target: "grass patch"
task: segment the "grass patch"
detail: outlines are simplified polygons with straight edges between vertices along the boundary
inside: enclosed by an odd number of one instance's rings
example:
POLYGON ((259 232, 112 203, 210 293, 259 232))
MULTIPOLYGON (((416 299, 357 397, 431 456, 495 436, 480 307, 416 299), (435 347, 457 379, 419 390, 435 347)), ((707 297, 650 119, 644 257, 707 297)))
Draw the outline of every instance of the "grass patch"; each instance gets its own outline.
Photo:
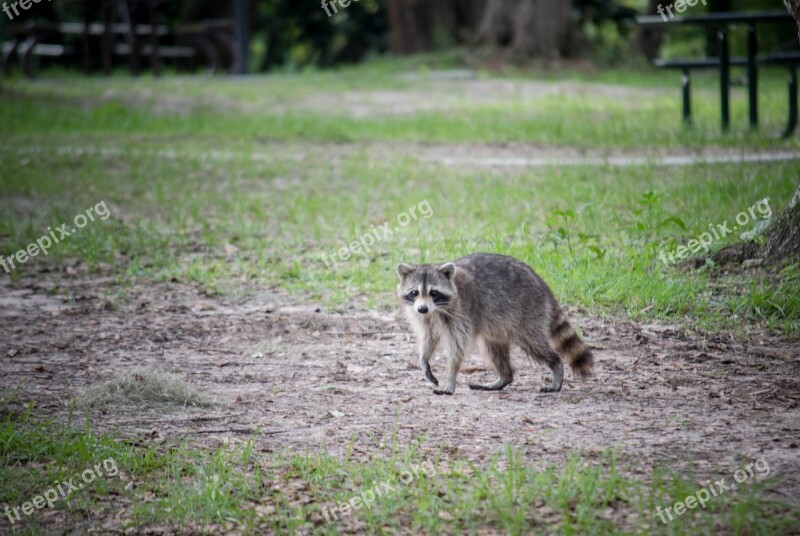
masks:
MULTIPOLYGON (((628 476, 613 453, 591 458, 573 451, 560 463, 536 468, 514 450, 506 447, 480 467, 463 461, 451 461, 417 443, 408 448, 388 446, 367 461, 321 453, 298 455, 262 455, 257 448, 258 431, 249 440, 234 441, 218 449, 193 448, 186 444, 149 445, 94 433, 87 422, 82 426, 33 419, 30 408, 16 418, 6 415, 0 425, 0 478, 16 485, 0 487, 0 503, 13 509, 50 489, 54 483, 71 479, 78 484, 84 471, 104 460, 113 460, 117 471, 98 478, 55 502, 53 509, 37 510, 14 524, 21 533, 39 533, 67 523, 77 528, 87 516, 108 529, 167 527, 171 530, 237 531, 253 535, 264 531, 336 534, 343 531, 471 534, 497 530, 510 534, 539 533, 566 534, 683 534, 712 533, 747 534, 790 534, 800 518, 797 509, 771 499, 768 490, 771 480, 754 480, 709 501, 706 508, 691 510, 664 526, 655 515, 656 508, 674 504, 705 486, 691 477, 679 476, 662 465, 645 481, 628 476)), ((0 526, 10 527, 5 515, 0 526)))
MULTIPOLYGON (((0 208, 0 251, 13 252, 36 240, 48 226, 56 226, 104 198, 112 217, 92 224, 11 274, 12 278, 79 259, 96 272, 113 274, 123 283, 134 284, 140 280, 177 281, 199 284, 212 293, 234 293, 246 288, 276 286, 337 309, 362 298, 368 306, 389 309, 394 307, 395 263, 452 259, 480 250, 514 255, 535 267, 563 302, 602 314, 624 315, 638 320, 655 319, 713 330, 730 329, 746 334, 765 329, 789 336, 800 333, 800 280, 797 267, 723 275, 711 268, 692 272, 665 265, 660 257, 706 232, 710 226, 729 222, 765 197, 774 215, 787 204, 800 179, 795 163, 707 164, 682 167, 637 166, 631 167, 581 166, 507 170, 457 169, 403 157, 385 157, 356 152, 332 168, 324 158, 325 148, 306 148, 312 156, 299 163, 289 156, 265 161, 233 156, 230 160, 207 160, 197 145, 184 156, 169 159, 149 151, 157 147, 142 143, 143 153, 107 157, 100 154, 42 154, 35 160, 5 151, 0 156, 15 172, 0 181, 0 194, 17 201, 0 208), (369 248, 332 265, 324 260, 384 223, 397 230, 369 248), (418 209, 426 201, 431 210, 429 216, 418 209), (411 209, 417 209, 417 218, 406 222, 411 209), (58 172, 60 182, 50 180, 58 172)), ((712 250, 736 241, 756 224, 749 221, 745 228, 714 241, 712 250)))
POLYGON ((779 69, 762 69, 759 76, 761 133, 752 133, 746 128, 747 100, 745 89, 735 89, 731 95, 732 132, 724 134, 720 131, 718 95, 714 73, 697 73, 693 78, 693 129, 685 129, 681 119, 679 75, 655 70, 616 69, 588 74, 566 71, 552 73, 512 72, 508 77, 477 71, 476 79, 459 84, 434 79, 425 65, 410 66, 414 70, 403 72, 403 61, 388 69, 385 62, 375 62, 353 68, 288 75, 255 76, 243 82, 186 76, 131 81, 127 76, 109 79, 70 78, 35 82, 13 79, 0 89, 5 93, 0 105, 6 132, 48 143, 65 138, 119 136, 136 140, 146 137, 195 137, 253 141, 268 139, 352 142, 374 141, 501 142, 515 141, 583 148, 689 147, 703 145, 797 148, 797 139, 782 140, 778 136, 787 120, 785 73, 779 69), (554 94, 549 83, 573 84, 554 94), (510 90, 507 84, 537 84, 510 90), (501 80, 506 86, 488 85, 501 80))

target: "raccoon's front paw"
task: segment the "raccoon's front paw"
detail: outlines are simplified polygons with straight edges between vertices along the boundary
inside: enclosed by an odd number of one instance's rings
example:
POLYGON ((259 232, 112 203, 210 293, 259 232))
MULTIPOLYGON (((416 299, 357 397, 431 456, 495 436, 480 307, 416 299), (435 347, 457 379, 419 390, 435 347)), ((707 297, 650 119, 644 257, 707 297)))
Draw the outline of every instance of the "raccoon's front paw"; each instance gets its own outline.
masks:
POLYGON ((540 389, 540 392, 545 393, 553 393, 558 392, 561 390, 559 386, 558 388, 552 387, 545 387, 540 389))
POLYGON ((432 383, 437 386, 439 385, 438 379, 433 375, 430 369, 431 368, 429 368, 425 370, 425 375, 428 380, 432 383))
POLYGON ((433 390, 433 393, 436 395, 451 395, 451 397, 454 393, 452 391, 444 390, 433 390))

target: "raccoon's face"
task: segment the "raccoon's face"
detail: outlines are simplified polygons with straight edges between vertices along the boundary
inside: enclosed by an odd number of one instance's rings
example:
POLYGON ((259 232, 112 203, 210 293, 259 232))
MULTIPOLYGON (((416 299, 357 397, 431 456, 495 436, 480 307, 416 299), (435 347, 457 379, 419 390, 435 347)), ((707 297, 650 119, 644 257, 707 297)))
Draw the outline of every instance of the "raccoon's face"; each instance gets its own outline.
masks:
POLYGON ((433 314, 439 309, 444 309, 457 295, 454 279, 456 271, 456 267, 452 262, 441 265, 418 265, 414 266, 400 263, 396 269, 400 280, 397 290, 398 298, 408 307, 412 308, 417 313, 421 315, 433 314))

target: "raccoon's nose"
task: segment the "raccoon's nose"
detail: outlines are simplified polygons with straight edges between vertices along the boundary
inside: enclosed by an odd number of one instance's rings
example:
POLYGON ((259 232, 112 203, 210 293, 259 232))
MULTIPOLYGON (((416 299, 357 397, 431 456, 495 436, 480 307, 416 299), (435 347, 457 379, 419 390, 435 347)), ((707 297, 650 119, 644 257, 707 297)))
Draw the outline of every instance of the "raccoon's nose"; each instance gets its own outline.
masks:
POLYGON ((427 306, 427 305, 422 304, 424 305, 421 305, 417 308, 418 312, 422 314, 426 314, 428 311, 429 310, 427 306))

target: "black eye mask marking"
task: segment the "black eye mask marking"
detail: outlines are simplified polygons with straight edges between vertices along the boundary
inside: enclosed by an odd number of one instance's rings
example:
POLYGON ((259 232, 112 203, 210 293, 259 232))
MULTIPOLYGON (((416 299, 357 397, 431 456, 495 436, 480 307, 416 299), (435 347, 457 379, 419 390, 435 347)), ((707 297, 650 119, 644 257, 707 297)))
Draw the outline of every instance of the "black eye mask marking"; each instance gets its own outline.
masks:
POLYGON ((438 305, 444 304, 448 302, 450 298, 446 295, 436 290, 431 290, 430 296, 434 303, 438 305))
POLYGON ((415 289, 410 291, 402 298, 406 301, 410 303, 414 303, 415 299, 419 294, 418 290, 415 289))

